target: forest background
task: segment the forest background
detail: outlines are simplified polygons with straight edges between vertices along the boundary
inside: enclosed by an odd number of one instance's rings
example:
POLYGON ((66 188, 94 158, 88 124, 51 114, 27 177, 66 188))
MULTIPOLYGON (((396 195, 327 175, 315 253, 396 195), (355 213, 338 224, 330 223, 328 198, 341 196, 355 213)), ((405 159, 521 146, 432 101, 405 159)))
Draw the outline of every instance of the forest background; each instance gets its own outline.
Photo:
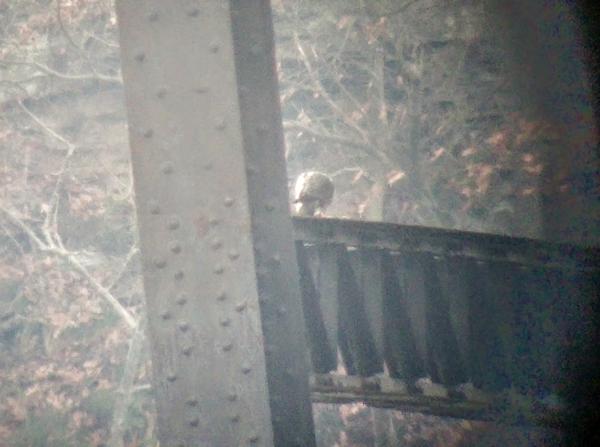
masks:
MULTIPOLYGON (((579 37, 567 9, 503 8, 493 1, 444 0, 364 1, 273 0, 277 56, 290 186, 299 173, 316 168, 333 176, 337 193, 328 216, 442 227, 575 242, 588 245, 598 243, 597 137, 579 37), (547 15, 545 23, 559 24, 554 30, 533 18, 547 15)), ((143 325, 144 308, 117 26, 112 0, 0 0, 0 365, 0 446, 155 446, 155 419, 143 325)), ((406 445, 473 445, 494 430, 487 424, 389 412, 385 414, 359 406, 336 408, 315 408, 320 445, 358 446, 377 445, 372 423, 380 417, 392 422, 397 437, 406 445)), ((547 433, 519 431, 501 435, 542 443, 547 433)))

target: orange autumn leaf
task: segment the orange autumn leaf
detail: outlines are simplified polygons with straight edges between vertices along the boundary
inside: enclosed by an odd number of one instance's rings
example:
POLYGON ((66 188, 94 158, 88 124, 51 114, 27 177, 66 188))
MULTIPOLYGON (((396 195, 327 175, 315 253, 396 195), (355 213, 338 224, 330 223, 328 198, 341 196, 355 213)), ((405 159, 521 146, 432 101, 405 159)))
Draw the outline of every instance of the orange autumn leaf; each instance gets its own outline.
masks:
POLYGON ((343 15, 338 21, 336 25, 339 30, 344 29, 353 24, 355 20, 352 16, 348 15, 343 15))
POLYGON ((525 188, 521 190, 521 195, 524 196, 530 196, 536 193, 536 188, 530 187, 529 188, 525 188))
POLYGON ((443 147, 439 147, 432 155, 429 160, 431 162, 435 161, 436 160, 442 156, 445 152, 445 148, 443 147))
POLYGON ((529 153, 526 153, 521 157, 524 162, 529 163, 533 162, 534 160, 534 155, 529 153))
POLYGON ((402 179, 406 176, 405 172, 397 170, 396 171, 392 171, 388 173, 386 177, 387 183, 390 187, 391 186, 396 183, 402 179))
POLYGON ((531 166, 525 166, 523 169, 530 174, 535 175, 539 175, 543 170, 543 166, 540 162, 539 164, 531 166))
POLYGON ((504 130, 505 131, 498 131, 491 135, 486 141, 489 144, 497 151, 504 151, 507 149, 508 139, 508 131, 504 130))
POLYGON ((364 170, 360 169, 359 169, 353 177, 351 181, 352 184, 354 184, 364 177, 365 174, 364 170))
POLYGON ((463 157, 467 157, 472 155, 476 153, 477 151, 477 149, 475 147, 471 146, 461 152, 461 156, 463 157))

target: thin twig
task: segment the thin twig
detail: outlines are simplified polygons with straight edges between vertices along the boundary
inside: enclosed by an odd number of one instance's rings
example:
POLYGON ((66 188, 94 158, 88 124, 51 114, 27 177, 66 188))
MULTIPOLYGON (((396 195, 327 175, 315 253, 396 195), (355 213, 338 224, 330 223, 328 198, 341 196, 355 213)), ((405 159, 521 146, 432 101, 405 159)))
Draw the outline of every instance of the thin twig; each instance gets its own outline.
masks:
POLYGON ((145 338, 144 327, 139 327, 133 335, 130 342, 123 373, 118 391, 120 398, 116 400, 115 406, 113 410, 113 417, 110 432, 110 438, 108 444, 109 447, 123 447, 124 443, 123 440, 125 428, 124 423, 134 390, 134 382, 141 362, 143 349, 145 338))
POLYGON ((72 37, 66 28, 63 20, 62 15, 61 0, 56 0, 56 11, 57 21, 61 30, 63 34, 67 40, 74 48, 83 53, 81 47, 75 43, 72 37))
POLYGON ((133 258, 139 251, 138 247, 136 245, 132 245, 119 271, 109 285, 105 286, 108 290, 112 290, 115 286, 121 279, 126 271, 127 267, 133 258))
POLYGON ((284 130, 289 131, 298 131, 307 133, 313 136, 318 138, 336 143, 347 146, 355 147, 364 150, 368 148, 366 144, 357 142, 351 139, 323 132, 317 131, 305 125, 295 122, 285 121, 283 124, 284 130))
POLYGON ((88 81, 88 80, 104 82, 121 85, 123 83, 121 78, 116 76, 109 76, 96 73, 86 74, 71 74, 59 72, 43 64, 37 62, 19 61, 8 61, 0 61, 0 64, 7 66, 8 65, 21 65, 33 67, 46 74, 60 79, 72 81, 88 81))
POLYGON ((67 139, 55 131, 30 110, 20 101, 16 102, 22 110, 43 130, 62 143, 67 147, 67 153, 63 160, 62 165, 57 174, 57 179, 50 200, 44 223, 42 229, 47 239, 52 241, 62 248, 64 248, 58 231, 58 208, 60 196, 59 192, 63 182, 65 174, 69 165, 70 160, 78 147, 67 139), (56 236, 52 237, 51 228, 56 236))

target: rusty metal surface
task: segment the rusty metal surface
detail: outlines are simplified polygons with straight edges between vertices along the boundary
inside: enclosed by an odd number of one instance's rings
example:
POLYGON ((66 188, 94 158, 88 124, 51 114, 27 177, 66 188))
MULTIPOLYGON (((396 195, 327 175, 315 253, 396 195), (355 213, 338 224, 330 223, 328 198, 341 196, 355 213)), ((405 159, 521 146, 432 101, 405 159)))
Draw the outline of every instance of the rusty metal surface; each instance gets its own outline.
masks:
POLYGON ((117 4, 133 166, 144 273, 161 446, 314 445, 297 269, 288 206, 276 83, 273 71, 273 51, 269 1, 164 0, 119 0, 117 4))

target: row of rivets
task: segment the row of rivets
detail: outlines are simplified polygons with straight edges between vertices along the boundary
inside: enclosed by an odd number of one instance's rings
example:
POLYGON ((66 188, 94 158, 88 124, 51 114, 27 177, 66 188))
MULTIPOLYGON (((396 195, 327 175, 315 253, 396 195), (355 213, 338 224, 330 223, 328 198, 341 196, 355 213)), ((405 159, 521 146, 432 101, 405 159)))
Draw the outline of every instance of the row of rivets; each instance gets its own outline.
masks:
MULTIPOLYGON (((168 245, 169 251, 174 254, 179 254, 182 250, 182 244, 176 240, 172 240, 168 245)), ((174 165, 168 161, 160 165, 160 171, 166 175, 174 173, 174 165)), ((173 215, 167 222, 167 228, 172 231, 180 227, 179 219, 173 215)), ((157 215, 161 213, 161 209, 156 201, 150 201, 149 206, 150 213, 157 215)), ((188 300, 186 293, 181 293, 176 296, 175 303, 183 307, 188 300)), ((208 46, 209 51, 214 54, 220 51, 221 45, 216 41, 211 41, 208 46)), ((188 17, 198 17, 201 12, 199 8, 194 7, 186 11, 188 17)), ((168 260, 162 258, 155 258, 154 263, 157 268, 165 268, 168 260)), ((160 20, 160 15, 155 11, 151 11, 147 17, 150 22, 156 22, 160 20)), ((225 130, 227 126, 226 120, 219 120, 214 125, 215 130, 225 130)), ((237 260, 240 256, 239 252, 232 249, 226 254, 231 261, 237 260)), ((184 333, 189 330, 189 324, 184 321, 178 321, 177 328, 184 333)), ((156 90, 156 96, 160 99, 167 97, 167 88, 163 87, 156 90)), ((256 444, 260 439, 259 434, 252 434, 246 438, 249 444, 256 444)), ((226 197, 222 202, 227 208, 232 207, 236 201, 231 197, 226 197)), ((140 52, 133 57, 140 63, 146 62, 146 53, 140 52)), ((199 426, 200 420, 197 416, 187 420, 188 424, 193 427, 199 426)), ((240 302, 234 306, 237 312, 243 312, 247 306, 247 302, 240 302)), ((221 249, 223 243, 217 239, 212 242, 211 247, 215 250, 221 249)), ((222 274, 226 268, 218 263, 213 270, 215 274, 222 274)), ((198 406, 198 399, 187 399, 186 405, 194 408, 198 406)), ((227 395, 227 399, 232 403, 238 401, 238 395, 232 392, 227 395)), ((240 371, 247 376, 251 371, 251 367, 247 364, 243 364, 240 371)), ((148 139, 154 136, 154 129, 146 129, 142 135, 148 139)), ((222 345, 222 350, 226 352, 233 350, 233 343, 229 342, 222 345)), ((225 317, 220 320, 221 327, 229 327, 232 321, 225 317)), ((194 89, 196 93, 203 94, 209 91, 208 87, 201 86, 194 89)), ((240 416, 237 412, 229 416, 232 423, 240 422, 240 416)), ((191 355, 194 346, 188 346, 182 349, 183 355, 191 355)), ((263 50, 256 44, 251 50, 251 54, 258 54, 263 50)), ((217 301, 226 301, 227 295, 223 292, 217 295, 217 301)), ((175 279, 182 279, 185 273, 180 270, 174 273, 175 279)), ((208 162, 203 165, 204 170, 210 170, 214 167, 212 162, 208 162)), ((162 316, 165 321, 172 318, 171 312, 163 312, 162 316)), ((166 379, 170 382, 174 382, 177 378, 175 374, 169 374, 166 379)), ((211 226, 217 226, 219 222, 217 218, 212 218, 209 222, 211 226)), ((265 207, 269 212, 276 208, 268 203, 265 207)), ((185 442, 180 442, 181 447, 185 446, 185 442)), ((267 130, 263 125, 263 130, 267 130)))
MULTIPOLYGON (((149 22, 155 22, 159 20, 160 16, 158 12, 156 11, 151 11, 148 15, 147 17, 149 22)), ((195 7, 190 9, 186 12, 186 15, 193 18, 198 17, 200 13, 200 9, 195 7)))
MULTIPOLYGON (((181 243, 172 240, 169 244, 169 250, 174 254, 180 253, 182 249, 181 243)), ((166 175, 174 173, 173 163, 165 162, 160 168, 162 173, 166 175)), ((178 218, 172 218, 167 222, 167 226, 171 231, 178 229, 180 225, 178 218)), ((160 214, 160 208, 156 202, 152 202, 149 207, 151 214, 160 214)), ((209 47, 210 52, 219 53, 220 47, 219 42, 210 42, 209 47)), ((187 301, 187 295, 179 294, 176 299, 177 304, 183 306, 187 301)), ((236 260, 241 255, 235 250, 230 250, 227 255, 230 260, 236 260)), ((181 332, 188 332, 189 326, 187 322, 178 322, 178 327, 181 332)), ((260 439, 259 435, 253 434, 247 438, 248 443, 253 444, 257 443, 260 439)), ((236 312, 243 312, 247 306, 246 302, 241 302, 235 305, 236 312)), ((231 197, 226 197, 223 202, 226 207, 232 207, 236 201, 231 197)), ((155 258, 155 265, 160 268, 164 268, 167 261, 161 258, 155 258)), ((156 93, 157 98, 164 98, 167 93, 167 88, 159 88, 156 93)), ((190 426, 197 427, 200 421, 198 417, 193 417, 187 420, 190 426)), ((220 120, 215 125, 215 129, 224 130, 227 126, 225 120, 220 120)), ((191 17, 197 17, 200 13, 199 8, 193 8, 186 13, 191 17)), ((149 21, 154 22, 160 19, 158 13, 153 12, 148 15, 149 21)), ((219 323, 224 327, 228 327, 232 321, 228 318, 222 318, 219 323)), ((252 371, 249 365, 244 364, 241 368, 242 374, 248 374, 252 371)), ((229 393, 226 398, 231 402, 237 401, 238 397, 236 393, 229 393)), ((222 247, 222 241, 216 240, 212 244, 212 249, 217 250, 222 247)), ((199 404, 197 399, 185 401, 187 405, 194 408, 199 404)), ((223 273, 225 268, 221 265, 215 265, 214 273, 219 274, 223 273)), ((227 343, 222 346, 223 351, 227 352, 233 349, 233 343, 227 343)), ((142 134, 147 138, 152 138, 154 134, 153 129, 148 129, 142 134)), ((146 59, 145 53, 138 53, 135 59, 143 63, 146 59)), ((236 413, 230 417, 232 423, 240 422, 240 415, 236 413)), ((186 355, 190 355, 193 347, 188 345, 181 351, 186 355)), ((223 292, 216 296, 218 301, 226 301, 227 295, 223 292)), ((206 93, 209 89, 203 86, 195 89, 196 93, 206 93)), ((255 46, 251 50, 252 54, 257 54, 261 52, 261 47, 255 46)), ((181 270, 175 273, 175 279, 181 279, 184 275, 181 270)), ((177 379, 173 373, 167 376, 168 381, 172 382, 177 379)), ((206 170, 212 169, 213 165, 210 161, 203 166, 206 170)), ((218 220, 214 217, 209 223, 213 226, 218 225, 218 220)), ((268 211, 272 211, 276 208, 268 203, 265 207, 268 211)), ((168 311, 163 314, 164 319, 170 319, 171 315, 168 311)), ((262 126, 257 130, 261 132, 266 131, 266 127, 262 126)), ((257 171, 249 169, 250 174, 257 171)))

